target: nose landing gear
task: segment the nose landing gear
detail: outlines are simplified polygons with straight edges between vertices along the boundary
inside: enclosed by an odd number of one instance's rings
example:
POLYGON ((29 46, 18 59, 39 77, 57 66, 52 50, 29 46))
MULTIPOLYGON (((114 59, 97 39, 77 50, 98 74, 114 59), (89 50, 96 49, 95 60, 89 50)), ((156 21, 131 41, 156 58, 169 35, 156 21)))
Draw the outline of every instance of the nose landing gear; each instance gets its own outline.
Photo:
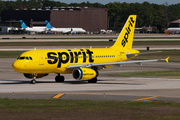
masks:
POLYGON ((36 77, 35 77, 31 80, 31 84, 36 84, 36 77))

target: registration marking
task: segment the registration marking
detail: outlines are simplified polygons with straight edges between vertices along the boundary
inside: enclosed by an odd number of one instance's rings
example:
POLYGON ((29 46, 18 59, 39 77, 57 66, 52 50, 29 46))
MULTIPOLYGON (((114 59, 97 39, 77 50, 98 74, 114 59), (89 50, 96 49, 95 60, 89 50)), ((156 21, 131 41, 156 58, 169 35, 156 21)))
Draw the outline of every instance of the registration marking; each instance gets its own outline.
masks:
POLYGON ((52 97, 53 98, 59 98, 63 96, 64 95, 66 94, 58 94, 52 97))
POLYGON ((159 97, 157 96, 153 96, 151 97, 144 98, 133 100, 135 101, 139 101, 151 99, 159 97))

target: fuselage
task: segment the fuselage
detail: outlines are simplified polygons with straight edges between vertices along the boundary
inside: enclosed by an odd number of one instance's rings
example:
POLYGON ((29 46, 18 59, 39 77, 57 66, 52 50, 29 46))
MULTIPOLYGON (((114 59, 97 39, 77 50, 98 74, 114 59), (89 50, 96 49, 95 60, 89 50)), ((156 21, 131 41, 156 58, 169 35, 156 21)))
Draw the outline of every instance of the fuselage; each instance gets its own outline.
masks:
POLYGON ((25 52, 19 56, 15 62, 13 64, 13 69, 19 72, 24 73, 61 73, 65 74, 68 73, 72 73, 72 70, 66 68, 70 65, 81 65, 86 64, 103 63, 114 62, 125 61, 132 58, 133 57, 129 58, 126 57, 126 53, 139 53, 139 51, 131 49, 132 50, 123 49, 125 50, 117 50, 110 48, 88 48, 84 49, 63 49, 35 50, 25 52))

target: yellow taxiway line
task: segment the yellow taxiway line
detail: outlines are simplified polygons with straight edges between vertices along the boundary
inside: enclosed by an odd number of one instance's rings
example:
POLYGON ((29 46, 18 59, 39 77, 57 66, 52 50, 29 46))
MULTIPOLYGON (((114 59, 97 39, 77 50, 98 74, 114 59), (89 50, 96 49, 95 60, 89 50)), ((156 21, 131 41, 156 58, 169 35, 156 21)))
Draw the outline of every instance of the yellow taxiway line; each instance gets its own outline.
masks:
POLYGON ((59 98, 63 96, 64 95, 66 94, 58 94, 52 97, 53 98, 59 98))
POLYGON ((157 96, 153 96, 151 97, 144 98, 133 100, 135 101, 139 101, 151 99, 159 97, 157 96))

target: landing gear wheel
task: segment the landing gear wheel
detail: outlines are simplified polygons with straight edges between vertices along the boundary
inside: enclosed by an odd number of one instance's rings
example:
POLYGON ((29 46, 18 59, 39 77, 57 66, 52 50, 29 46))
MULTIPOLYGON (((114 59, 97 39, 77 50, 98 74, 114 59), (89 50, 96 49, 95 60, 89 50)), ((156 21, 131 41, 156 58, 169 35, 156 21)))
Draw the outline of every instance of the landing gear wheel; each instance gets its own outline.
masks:
POLYGON ((35 84, 36 82, 36 80, 34 79, 30 81, 32 82, 30 83, 35 84))
POLYGON ((97 78, 96 77, 90 80, 88 80, 88 83, 96 83, 97 82, 97 78))
POLYGON ((56 82, 64 82, 64 76, 56 76, 55 79, 56 82))

